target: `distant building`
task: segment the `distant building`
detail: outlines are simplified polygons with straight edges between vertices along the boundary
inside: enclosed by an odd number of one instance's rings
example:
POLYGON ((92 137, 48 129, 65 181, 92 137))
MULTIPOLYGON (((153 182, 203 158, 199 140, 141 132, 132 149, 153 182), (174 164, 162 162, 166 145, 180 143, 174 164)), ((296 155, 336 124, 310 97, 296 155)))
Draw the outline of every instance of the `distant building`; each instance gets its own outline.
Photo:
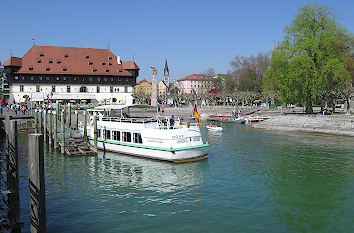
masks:
POLYGON ((206 92, 211 88, 212 84, 212 78, 214 77, 209 77, 208 75, 200 74, 192 74, 190 75, 180 79, 176 80, 175 81, 174 85, 177 86, 181 94, 186 94, 197 93, 206 92))
POLYGON ((0 90, 3 91, 3 95, 4 95, 3 97, 5 100, 9 98, 9 86, 7 80, 7 78, 5 72, 3 72, 3 68, 0 62, 0 90))
POLYGON ((145 79, 141 81, 136 84, 135 89, 135 94, 139 96, 140 95, 150 96, 151 94, 152 86, 151 82, 149 82, 145 79))
POLYGON ((83 48, 69 47, 41 46, 33 46, 22 58, 16 57, 10 57, 4 64, 4 68, 8 79, 10 94, 10 101, 21 102, 25 95, 28 95, 32 101, 42 101, 46 99, 66 101, 72 100, 86 102, 93 102, 102 100, 110 102, 117 102, 121 104, 133 104, 133 99, 134 87, 136 83, 136 79, 139 74, 139 68, 134 61, 121 61, 119 56, 115 56, 110 50, 106 49, 83 48))

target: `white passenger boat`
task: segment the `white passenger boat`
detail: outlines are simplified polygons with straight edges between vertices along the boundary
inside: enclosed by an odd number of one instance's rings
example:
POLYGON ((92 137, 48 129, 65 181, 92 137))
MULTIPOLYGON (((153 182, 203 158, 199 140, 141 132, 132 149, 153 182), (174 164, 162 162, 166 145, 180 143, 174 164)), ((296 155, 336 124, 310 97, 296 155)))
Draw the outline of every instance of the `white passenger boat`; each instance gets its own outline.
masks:
MULTIPOLYGON (((178 119, 172 122, 167 118, 158 116, 157 108, 147 105, 136 105, 123 108, 118 105, 110 105, 89 110, 90 120, 87 126, 87 133, 90 143, 94 146, 94 126, 93 115, 97 114, 97 145, 99 149, 137 156, 175 162, 188 162, 206 159, 208 155, 202 148, 208 146, 208 143, 203 143, 199 127, 197 123, 184 123, 178 119)), ((80 126, 83 134, 83 125, 80 126)))
POLYGON ((224 129, 222 127, 216 126, 206 126, 207 129, 213 131, 221 131, 224 129))

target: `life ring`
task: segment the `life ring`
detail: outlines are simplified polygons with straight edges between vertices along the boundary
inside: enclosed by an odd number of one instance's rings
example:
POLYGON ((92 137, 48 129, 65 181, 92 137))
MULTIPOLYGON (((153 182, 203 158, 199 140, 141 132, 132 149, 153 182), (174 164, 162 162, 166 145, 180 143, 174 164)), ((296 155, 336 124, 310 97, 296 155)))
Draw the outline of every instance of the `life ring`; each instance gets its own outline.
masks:
POLYGON ((92 127, 94 123, 94 117, 91 116, 90 119, 90 123, 92 127))

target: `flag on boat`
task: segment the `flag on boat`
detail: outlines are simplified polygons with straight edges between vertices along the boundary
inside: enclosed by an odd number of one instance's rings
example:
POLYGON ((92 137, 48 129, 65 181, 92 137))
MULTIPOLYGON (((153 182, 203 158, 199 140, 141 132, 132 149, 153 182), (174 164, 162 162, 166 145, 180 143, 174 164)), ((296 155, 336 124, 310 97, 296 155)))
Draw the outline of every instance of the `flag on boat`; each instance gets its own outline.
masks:
POLYGON ((193 114, 197 119, 199 124, 202 125, 202 124, 199 113, 198 113, 196 105, 195 105, 194 109, 193 114))

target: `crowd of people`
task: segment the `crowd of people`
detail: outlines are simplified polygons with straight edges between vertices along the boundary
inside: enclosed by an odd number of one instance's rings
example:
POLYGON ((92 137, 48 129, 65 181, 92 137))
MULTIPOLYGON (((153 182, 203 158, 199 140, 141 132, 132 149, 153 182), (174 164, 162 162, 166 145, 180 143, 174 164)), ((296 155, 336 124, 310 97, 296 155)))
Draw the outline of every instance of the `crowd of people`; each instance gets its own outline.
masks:
POLYGON ((28 105, 25 103, 16 103, 12 104, 10 103, 5 105, 0 104, 0 116, 1 116, 6 112, 12 115, 16 115, 20 114, 24 115, 28 114, 28 105))

